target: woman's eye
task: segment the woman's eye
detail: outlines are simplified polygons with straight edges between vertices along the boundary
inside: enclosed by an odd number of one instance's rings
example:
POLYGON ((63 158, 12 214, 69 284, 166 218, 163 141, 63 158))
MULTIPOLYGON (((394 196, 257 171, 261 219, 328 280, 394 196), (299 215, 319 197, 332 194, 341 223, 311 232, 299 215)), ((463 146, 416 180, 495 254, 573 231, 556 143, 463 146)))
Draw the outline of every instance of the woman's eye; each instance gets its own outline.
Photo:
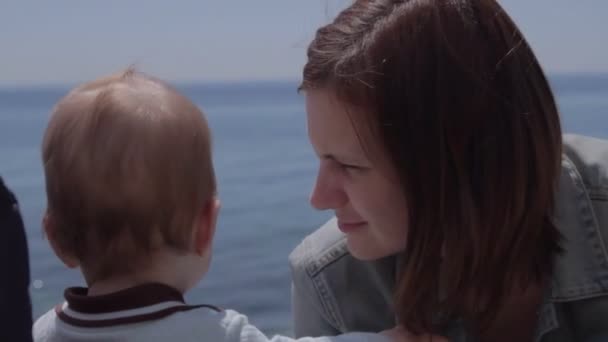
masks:
POLYGON ((359 171, 363 169, 361 166, 354 165, 350 164, 339 163, 340 168, 345 169, 343 170, 354 171, 359 171))
POLYGON ((370 168, 365 166, 354 164, 344 163, 334 159, 330 159, 332 160, 328 160, 328 161, 332 167, 343 172, 360 172, 370 168))

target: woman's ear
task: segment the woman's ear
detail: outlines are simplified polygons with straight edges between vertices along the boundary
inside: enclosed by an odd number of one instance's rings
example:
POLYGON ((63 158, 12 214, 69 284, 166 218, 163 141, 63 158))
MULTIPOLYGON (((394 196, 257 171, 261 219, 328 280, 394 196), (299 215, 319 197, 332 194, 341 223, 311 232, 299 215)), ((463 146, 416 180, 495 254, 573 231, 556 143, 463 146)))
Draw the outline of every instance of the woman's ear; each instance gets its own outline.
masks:
POLYGON ((195 251, 199 256, 203 256, 211 248, 215 232, 218 217, 221 206, 220 201, 216 196, 210 199, 201 210, 198 221, 195 228, 194 243, 195 251))
POLYGON ((71 254, 61 250, 61 249, 57 241, 57 224, 51 213, 47 210, 43 218, 43 229, 46 236, 53 251, 60 260, 69 268, 77 268, 80 264, 79 260, 71 254))

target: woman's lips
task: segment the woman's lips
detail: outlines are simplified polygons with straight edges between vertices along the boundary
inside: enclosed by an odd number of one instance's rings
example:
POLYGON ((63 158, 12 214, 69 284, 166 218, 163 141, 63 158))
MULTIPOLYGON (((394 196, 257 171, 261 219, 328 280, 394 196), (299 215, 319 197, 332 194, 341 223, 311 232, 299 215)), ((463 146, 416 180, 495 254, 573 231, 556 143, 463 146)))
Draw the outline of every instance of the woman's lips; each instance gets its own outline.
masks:
POLYGON ((359 229, 366 225, 366 222, 362 221, 358 222, 347 222, 339 220, 338 221, 338 228, 344 233, 349 233, 359 229))

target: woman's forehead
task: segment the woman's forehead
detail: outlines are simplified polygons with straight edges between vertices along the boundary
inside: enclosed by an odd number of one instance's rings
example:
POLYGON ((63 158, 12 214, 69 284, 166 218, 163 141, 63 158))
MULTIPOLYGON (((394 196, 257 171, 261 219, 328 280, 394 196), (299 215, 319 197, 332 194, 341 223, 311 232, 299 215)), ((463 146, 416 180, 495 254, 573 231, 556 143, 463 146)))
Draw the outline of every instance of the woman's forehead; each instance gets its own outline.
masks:
POLYGON ((329 154, 348 159, 368 159, 369 154, 377 154, 379 146, 377 136, 373 134, 372 123, 368 114, 338 99, 331 91, 320 90, 306 92, 306 98, 309 139, 319 155, 329 154))
POLYGON ((324 140, 324 139, 349 142, 352 140, 357 140, 358 133, 354 126, 353 118, 353 114, 347 105, 337 99, 329 92, 321 90, 316 90, 306 94, 306 106, 308 127, 309 135, 315 138, 324 140))

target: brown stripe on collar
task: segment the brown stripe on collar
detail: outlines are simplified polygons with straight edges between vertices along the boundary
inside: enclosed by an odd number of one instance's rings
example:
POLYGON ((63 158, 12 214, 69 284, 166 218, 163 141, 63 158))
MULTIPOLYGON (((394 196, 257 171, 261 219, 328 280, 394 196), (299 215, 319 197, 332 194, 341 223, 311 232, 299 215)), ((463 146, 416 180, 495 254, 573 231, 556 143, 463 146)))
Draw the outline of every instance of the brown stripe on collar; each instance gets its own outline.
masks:
POLYGON ((222 311, 218 308, 210 305, 180 305, 144 314, 130 316, 111 319, 95 320, 91 319, 89 320, 85 320, 72 317, 65 313, 62 309, 62 304, 56 306, 55 311, 59 319, 64 322, 73 326, 89 328, 98 328, 138 323, 160 319, 177 312, 182 312, 204 307, 220 312, 222 311))
POLYGON ((76 287, 66 289, 65 296, 69 310, 63 311, 64 304, 56 306, 55 311, 59 319, 68 324, 81 327, 105 327, 117 325, 137 323, 164 318, 176 312, 182 312, 205 307, 219 312, 223 311, 215 306, 207 305, 185 305, 182 293, 168 285, 157 283, 149 283, 122 290, 107 295, 87 296, 88 288, 76 287), (128 315, 123 314, 113 318, 103 315, 99 318, 99 314, 109 314, 134 309, 143 309, 138 312, 128 315), (152 307, 153 305, 172 302, 169 306, 152 307), (70 311, 86 316, 79 316, 71 315, 70 311))
POLYGON ((88 289, 83 287, 73 287, 65 290, 64 295, 70 309, 79 312, 93 314, 106 313, 125 310, 135 309, 169 301, 176 301, 184 303, 183 295, 177 290, 167 285, 156 283, 149 283, 122 290, 110 294, 95 296, 87 296, 88 289))

